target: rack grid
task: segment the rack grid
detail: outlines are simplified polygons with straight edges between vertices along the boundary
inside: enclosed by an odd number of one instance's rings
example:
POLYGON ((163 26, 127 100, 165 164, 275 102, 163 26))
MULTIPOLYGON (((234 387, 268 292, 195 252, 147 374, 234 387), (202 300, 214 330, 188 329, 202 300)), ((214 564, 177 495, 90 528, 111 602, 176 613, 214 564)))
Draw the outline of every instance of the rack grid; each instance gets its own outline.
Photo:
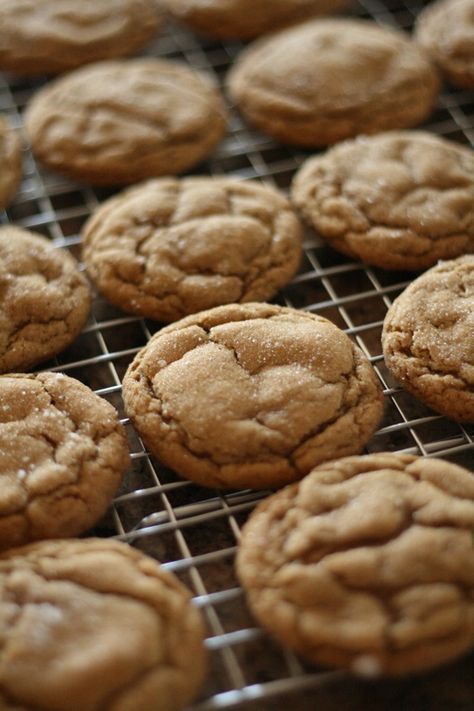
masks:
MULTIPOLYGON (((129 435, 133 462, 109 513, 93 531, 93 535, 118 537, 159 560, 190 588, 207 621, 210 671, 204 688, 192 711, 281 709, 290 703, 295 711, 346 709, 403 709, 471 711, 474 697, 474 681, 469 669, 470 656, 441 671, 404 681, 389 681, 366 684, 351 679, 344 672, 316 669, 278 646, 252 621, 233 569, 233 560, 242 525, 256 503, 269 492, 241 491, 218 492, 181 480, 147 453, 124 413, 121 397, 121 381, 129 363, 160 325, 145 319, 128 316, 96 295, 88 324, 76 342, 54 360, 42 365, 43 370, 59 370, 81 380, 116 407, 129 435)), ((384 366, 380 342, 383 319, 390 304, 414 277, 414 273, 388 272, 351 261, 333 251, 308 230, 300 270, 290 285, 279 293, 276 302, 323 315, 345 330, 368 356, 384 386, 385 413, 382 425, 367 445, 366 452, 389 450, 443 458, 474 468, 474 426, 463 426, 438 416, 401 389, 384 366)), ((37 165, 25 141, 23 182, 14 203, 0 215, 1 224, 14 223, 49 237, 57 247, 68 249, 80 260, 80 229, 97 204, 116 191, 78 185, 37 165)), ((208 161, 193 169, 193 174, 227 175, 244 179, 258 179, 285 190, 309 152, 282 146, 247 126, 233 109, 227 136, 208 161)), ((182 28, 171 24, 145 53, 182 61, 193 67, 209 72, 220 83, 243 45, 238 42, 219 42, 200 38, 182 28)), ((474 148, 474 92, 445 87, 437 106, 425 128, 474 148)), ((360 0, 350 14, 409 31, 424 3, 399 0, 360 0)), ((23 107, 46 79, 29 80, 0 77, 0 112, 21 132, 23 107)))

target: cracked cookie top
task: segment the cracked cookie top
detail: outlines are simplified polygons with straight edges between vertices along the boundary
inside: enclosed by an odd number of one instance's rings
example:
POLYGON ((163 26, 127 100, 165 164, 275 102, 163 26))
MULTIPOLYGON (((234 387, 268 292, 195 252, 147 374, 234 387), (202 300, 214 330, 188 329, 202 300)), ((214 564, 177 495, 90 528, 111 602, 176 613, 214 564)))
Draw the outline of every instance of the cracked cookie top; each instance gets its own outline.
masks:
POLYGON ((359 452, 374 431, 382 414, 382 395, 374 370, 364 355, 338 327, 320 316, 268 304, 231 304, 193 315, 159 331, 135 358, 124 377, 123 394, 127 412, 149 450, 179 474, 207 486, 263 488, 279 486, 302 477, 317 463, 341 455, 359 452))
POLYGON ((63 72, 89 62, 132 54, 150 41, 161 25, 161 16, 155 3, 148 0, 108 0, 102 3, 95 0, 8 0, 0 0, 0 69, 26 75, 63 72))
POLYGON ((253 0, 188 0, 161 0, 163 7, 176 19, 191 27, 196 31, 220 38, 239 38, 248 39, 276 29, 287 24, 292 24, 314 16, 330 14, 336 12, 350 4, 350 0, 261 0, 257 3, 253 0))
POLYGON ((128 184, 148 177, 180 173, 205 157, 223 137, 226 124, 226 112, 222 98, 213 83, 205 74, 190 69, 185 65, 153 58, 142 58, 131 60, 100 62, 78 69, 48 84, 34 96, 25 114, 25 125, 35 155, 49 167, 77 179, 95 184, 128 184))
POLYGON ((20 139, 17 133, 11 129, 7 121, 2 116, 0 118, 0 209, 5 208, 13 199, 18 188, 21 178, 21 144, 20 139))
POLYGON ((452 419, 474 423, 474 255, 467 255, 458 259, 439 264, 418 277, 394 302, 386 314, 382 336, 383 350, 387 366, 406 389, 430 407, 452 419))
POLYGON ((348 668, 354 673, 367 676, 408 674, 442 664, 469 650, 474 642, 474 476, 465 469, 438 459, 426 459, 400 454, 380 454, 347 458, 320 465, 299 483, 286 488, 261 503, 244 526, 237 561, 237 572, 247 593, 249 605, 256 617, 279 641, 319 664, 348 668))
POLYGON ((162 568, 152 559, 124 544, 111 540, 87 539, 74 541, 47 541, 13 550, 0 556, 0 707, 6 711, 21 709, 54 709, 60 711, 178 711, 188 703, 196 692, 204 675, 206 658, 203 642, 203 627, 200 614, 190 602, 190 594, 173 575, 162 568))
POLYGON ((453 258, 474 248, 474 153, 471 149, 422 131, 388 132, 372 137, 361 137, 335 146, 324 155, 310 158, 297 173, 293 184, 292 197, 310 224, 335 248, 351 257, 388 269, 422 269, 433 265, 440 259, 453 258))
POLYGON ((0 372, 21 371, 55 355, 65 348, 78 336, 88 317, 91 298, 87 281, 79 271, 77 263, 68 252, 54 247, 48 239, 13 226, 0 227, 0 372))
POLYGON ((474 0, 439 0, 430 4, 418 15, 415 31, 417 41, 427 50, 442 71, 451 82, 462 87, 474 88, 474 0))
POLYGON ((0 550, 39 539, 75 536, 89 528, 103 515, 118 487, 129 460, 127 440, 114 408, 83 384, 65 375, 54 373, 42 373, 37 375, 16 374, 0 376, 0 550))
POLYGON ((177 320, 185 315, 225 303, 265 300, 291 279, 298 265, 301 251, 301 226, 287 199, 276 190, 253 181, 242 182, 230 179, 201 177, 180 180, 168 179, 154 180, 133 188, 104 203, 86 225, 83 233, 84 257, 90 277, 109 300, 127 311, 166 322, 177 320))
POLYGON ((428 116, 436 100, 439 89, 438 77, 425 51, 400 32, 383 28, 371 22, 348 19, 321 19, 302 24, 258 40, 240 54, 228 77, 230 95, 249 122, 281 141, 304 146, 324 146, 361 133, 371 134, 390 129, 403 128, 415 125, 428 116))

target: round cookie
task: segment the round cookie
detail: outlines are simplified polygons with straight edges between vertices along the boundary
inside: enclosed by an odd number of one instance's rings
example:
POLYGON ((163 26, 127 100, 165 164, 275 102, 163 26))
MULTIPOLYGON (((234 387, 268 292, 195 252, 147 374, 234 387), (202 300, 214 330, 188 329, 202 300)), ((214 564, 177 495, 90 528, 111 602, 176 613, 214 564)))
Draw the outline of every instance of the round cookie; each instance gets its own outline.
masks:
POLYGON ((382 395, 375 372, 366 357, 338 327, 320 316, 274 305, 253 303, 222 306, 186 318, 159 331, 137 355, 127 371, 123 383, 123 395, 127 413, 149 450, 180 475, 206 486, 264 488, 279 486, 302 477, 316 464, 340 455, 359 452, 372 434, 382 415, 382 395))
POLYGON ((4 209, 13 199, 17 191, 21 178, 21 145, 19 135, 11 129, 8 123, 4 118, 0 116, 0 209, 4 209))
POLYGON ((127 184, 152 176, 180 173, 206 157, 221 139, 226 128, 226 112, 222 98, 212 82, 205 75, 180 64, 153 58, 142 58, 133 60, 102 62, 83 67, 54 81, 40 90, 33 98, 25 114, 25 125, 36 157, 46 165, 75 179, 95 184, 127 184))
POLYGON ((248 121, 280 141, 303 146, 324 146, 361 133, 371 134, 389 129, 409 127, 423 121, 431 112, 439 91, 439 79, 424 51, 402 33, 379 27, 375 23, 350 19, 326 19, 308 22, 259 40, 242 52, 229 74, 228 81, 230 95, 248 121))
POLYGON ((427 459, 399 454, 383 453, 337 460, 319 466, 299 483, 286 488, 261 502, 243 528, 237 560, 237 571, 252 611, 261 624, 284 645, 294 649, 314 663, 345 668, 360 676, 401 675, 421 671, 452 660, 474 645, 474 550, 472 540, 474 521, 474 478, 469 471, 439 459, 427 459))
POLYGON ((179 180, 170 178, 149 181, 105 202, 86 225, 83 234, 84 258, 90 277, 108 300, 129 312, 166 322, 177 320, 185 315, 226 303, 265 300, 291 279, 298 266, 301 253, 302 228, 287 199, 276 190, 255 181, 243 182, 231 179, 198 177, 179 180))
POLYGON ((416 270, 432 266, 440 259, 453 258, 474 248, 474 151, 426 132, 406 131, 386 133, 371 137, 360 137, 335 146, 324 155, 315 156, 304 163, 294 179, 292 193, 293 200, 316 231, 336 249, 349 256, 383 268, 416 270))
POLYGON ((395 300, 385 316, 382 337, 383 351, 387 367, 409 392, 434 410, 455 420, 474 423, 474 255, 467 255, 454 260, 442 263, 421 275, 395 300))
POLYGON ((0 550, 41 539, 75 536, 91 527, 104 513, 116 492, 129 461, 127 438, 113 407, 77 380, 58 373, 41 373, 36 375, 16 374, 0 376, 0 550))
POLYGON ((150 41, 161 26, 161 16, 155 3, 150 0, 108 0, 102 3, 94 0, 9 0, 0 0, 0 69, 24 75, 34 75, 44 73, 60 73, 90 62, 132 54, 150 41))
POLYGON ((438 0, 427 7, 419 14, 415 28, 415 35, 417 40, 430 54, 445 76, 454 84, 468 88, 474 88, 474 0, 438 0))
POLYGON ((249 39, 289 24, 302 21, 310 17, 329 14, 338 11, 350 5, 350 0, 261 0, 257 3, 252 0, 199 0, 162 0, 163 5, 173 18, 186 24, 196 31, 222 39, 249 39))
POLYGON ((88 317, 91 299, 89 287, 75 260, 68 252, 55 248, 48 239, 13 226, 0 227, 0 291, 1 297, 0 320, 0 372, 16 371, 27 369, 42 361, 54 356, 65 348, 78 336, 88 317))
POLYGON ((54 709, 58 711, 152 711, 177 711, 187 705, 197 691, 203 679, 206 663, 201 615, 191 603, 189 593, 176 577, 159 566, 156 561, 124 544, 108 539, 86 539, 74 541, 47 541, 16 549, 0 556, 0 646, 2 662, 0 666, 0 708, 5 709, 54 709))

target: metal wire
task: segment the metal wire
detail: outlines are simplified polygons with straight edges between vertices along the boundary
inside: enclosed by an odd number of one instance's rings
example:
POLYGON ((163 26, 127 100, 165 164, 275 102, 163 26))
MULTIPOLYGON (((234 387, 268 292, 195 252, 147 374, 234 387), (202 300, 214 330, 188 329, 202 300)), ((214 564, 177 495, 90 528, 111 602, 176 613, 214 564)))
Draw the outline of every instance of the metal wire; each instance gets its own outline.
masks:
MULTIPOLYGON (((92 533, 102 536, 116 536, 160 560, 191 589, 207 620, 211 671, 195 711, 209 711, 232 708, 277 709, 290 702, 294 710, 335 709, 328 701, 327 689, 338 689, 339 695, 352 684, 341 672, 319 671, 307 666, 294 655, 278 647, 254 623, 245 607, 244 597, 233 570, 233 559, 242 523, 264 493, 244 491, 220 493, 180 480, 148 454, 125 416, 120 394, 122 377, 132 358, 158 328, 158 324, 125 315, 97 295, 87 328, 69 349, 41 368, 61 371, 80 379, 117 407, 128 432, 132 453, 132 465, 110 512, 92 533)), ((300 272, 278 298, 279 303, 322 314, 344 329, 357 343, 374 365, 384 387, 386 406, 383 424, 368 444, 367 452, 390 450, 444 458, 473 467, 474 428, 454 423, 433 413, 400 389, 384 366, 379 342, 385 310, 415 275, 387 272, 346 260, 308 232, 300 272)), ((15 202, 0 216, 3 223, 11 222, 42 233, 80 259, 80 230, 86 218, 112 191, 77 185, 37 165, 25 144, 24 179, 15 202)), ((259 179, 286 191, 295 172, 309 154, 275 144, 271 139, 247 127, 234 111, 228 135, 211 158, 192 172, 259 179)), ((241 43, 207 41, 172 25, 146 53, 176 59, 213 74, 220 83, 241 48, 241 43)), ((466 145, 474 145, 474 92, 446 88, 426 128, 466 145)), ((422 2, 361 0, 353 14, 409 31, 422 2)), ((22 109, 44 80, 27 81, 0 77, 0 112, 8 117, 13 126, 22 130, 22 109)), ((377 690, 382 708, 388 708, 396 693, 390 685, 377 690)))

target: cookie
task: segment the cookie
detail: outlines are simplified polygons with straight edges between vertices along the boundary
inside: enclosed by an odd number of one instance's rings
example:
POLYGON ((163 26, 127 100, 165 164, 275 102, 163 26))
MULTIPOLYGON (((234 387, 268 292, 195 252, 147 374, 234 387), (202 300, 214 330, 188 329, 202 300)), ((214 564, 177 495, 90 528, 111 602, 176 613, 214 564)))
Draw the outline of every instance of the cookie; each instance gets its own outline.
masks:
POLYGON ((474 423, 474 255, 467 255, 454 260, 442 263, 421 275, 395 300, 385 316, 382 337, 383 351, 387 367, 408 391, 434 410, 455 420, 474 423))
POLYGON ((337 12, 350 4, 350 0, 261 0, 257 3, 252 0, 196 0, 162 0, 163 7, 170 13, 173 18, 187 25, 198 32, 222 39, 249 39, 289 24, 302 21, 310 17, 337 12))
POLYGON ((128 184, 148 177, 180 173, 205 158, 222 138, 226 125, 226 112, 221 95, 206 75, 179 64, 151 57, 132 60, 102 62, 86 66, 58 79, 41 89, 33 98, 25 114, 25 126, 37 158, 50 168, 81 181, 97 184, 128 184))
POLYGON ((0 209, 4 209, 13 199, 17 191, 21 178, 21 145, 19 137, 10 127, 8 123, 4 118, 0 116, 0 163, 1 167, 0 174, 0 209))
POLYGON ((150 41, 161 26, 162 20, 157 5, 149 0, 108 0, 104 3, 92 0, 6 0, 0 0, 0 69, 24 75, 34 75, 44 73, 60 73, 90 62, 132 54, 150 41))
POLYGON ((402 33, 380 27, 371 22, 349 19, 326 19, 308 22, 257 41, 241 53, 229 74, 228 83, 230 95, 246 119, 264 132, 282 142, 309 147, 328 145, 360 133, 371 134, 390 129, 403 128, 418 124, 429 115, 436 101, 439 85, 437 74, 424 51, 402 33))
POLYGON ((419 14, 415 28, 415 35, 417 40, 429 53, 443 73, 452 83, 462 87, 474 88, 474 0, 438 0, 427 7, 419 14))
POLYGON ((91 527, 103 515, 116 491, 129 461, 127 439, 114 408, 77 380, 58 373, 41 373, 36 375, 16 374, 0 376, 0 550, 45 538, 55 538, 75 536, 91 527))
POLYGON ((86 225, 83 234, 84 258, 89 275, 99 289, 109 301, 129 312, 166 322, 173 321, 192 313, 226 303, 262 300, 269 298, 294 275, 300 261, 302 228, 287 199, 276 190, 255 181, 244 182, 222 178, 193 177, 180 180, 169 178, 149 181, 105 202, 86 225))
POLYGON ((383 268, 415 270, 430 267, 440 259, 452 258, 474 249, 474 151, 426 132, 406 131, 386 133, 371 137, 360 137, 335 146, 324 155, 315 156, 304 163, 294 179, 292 194, 293 200, 316 231, 336 249, 349 256, 383 268))
POLYGON ((127 413, 149 450, 180 475, 205 486, 263 488, 279 486, 302 477, 317 463, 341 455, 359 452, 374 431, 382 415, 382 394, 374 370, 364 355, 339 328, 320 316, 274 305, 253 303, 227 305, 193 315, 159 331, 137 355, 127 371, 123 383, 123 395, 127 413))
POLYGON ((0 556, 0 647, 2 655, 0 670, 0 708, 5 709, 54 709, 58 711, 152 711, 177 711, 185 706, 197 692, 203 678, 206 662, 201 615, 191 603, 189 593, 176 577, 162 568, 152 558, 114 540, 86 539, 75 541, 47 541, 16 549, 0 556))
POLYGON ((0 227, 0 372, 16 371, 27 369, 42 361, 54 356, 71 344, 81 331, 89 314, 91 298, 87 281, 79 271, 77 263, 68 252, 53 247, 49 240, 38 235, 13 226, 0 227))
POLYGON ((243 528, 236 566, 253 614, 273 636, 314 663, 347 669, 362 676, 399 675, 422 671, 454 659, 474 646, 474 551, 471 533, 474 527, 474 478, 469 471, 439 459, 426 459, 400 454, 385 453, 339 459, 317 467, 303 480, 266 499, 256 508, 243 528))

